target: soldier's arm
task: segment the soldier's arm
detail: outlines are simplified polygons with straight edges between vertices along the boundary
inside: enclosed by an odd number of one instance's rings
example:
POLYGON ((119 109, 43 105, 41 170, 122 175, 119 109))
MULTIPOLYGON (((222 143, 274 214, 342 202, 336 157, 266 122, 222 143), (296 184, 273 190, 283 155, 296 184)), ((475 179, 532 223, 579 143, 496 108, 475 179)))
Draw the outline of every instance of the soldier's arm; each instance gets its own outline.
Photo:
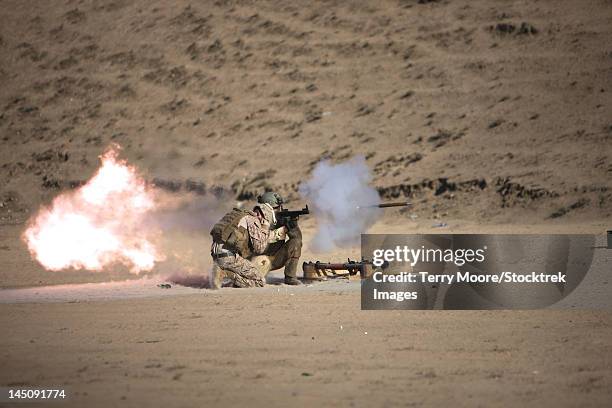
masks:
POLYGON ((271 232, 268 226, 262 225, 260 221, 256 217, 248 216, 240 222, 245 221, 247 230, 252 247, 254 253, 258 254, 262 254, 268 246, 271 232))
POLYGON ((277 229, 273 230, 270 231, 268 243, 274 243, 280 241, 285 241, 285 240, 287 233, 287 228, 283 226, 277 229))

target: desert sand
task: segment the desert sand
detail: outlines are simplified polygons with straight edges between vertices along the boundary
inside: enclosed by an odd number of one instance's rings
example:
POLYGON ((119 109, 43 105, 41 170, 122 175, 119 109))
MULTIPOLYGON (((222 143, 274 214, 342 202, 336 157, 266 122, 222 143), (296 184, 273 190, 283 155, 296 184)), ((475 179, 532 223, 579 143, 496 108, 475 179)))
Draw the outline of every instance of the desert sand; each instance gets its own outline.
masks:
POLYGON ((449 406, 607 406, 612 398, 610 377, 612 322, 610 312, 584 311, 369 311, 360 311, 358 292, 347 293, 339 287, 334 291, 286 291, 284 286, 279 293, 274 288, 242 292, 228 290, 168 298, 103 302, 2 305, 2 327, 10 327, 1 338, 3 367, 0 379, 3 385, 32 386, 39 384, 60 384, 76 392, 70 406, 266 406, 449 406))
MULTIPOLYGON (((265 188, 279 191, 293 208, 306 204, 297 189, 322 159, 337 163, 363 155, 382 200, 411 200, 412 208, 390 210, 368 231, 379 233, 583 233, 602 235, 612 227, 612 4, 605 0, 514 1, 412 0, 375 2, 107 1, 4 1, 0 1, 0 365, 0 387, 62 386, 70 390, 69 406, 510 406, 609 406, 612 402, 612 307, 612 288, 604 276, 586 284, 571 302, 538 311, 360 311, 358 281, 335 281, 294 288, 280 284, 277 272, 263 289, 157 288, 177 265, 165 262, 139 276, 120 266, 99 272, 76 270, 49 272, 33 259, 21 237, 31 216, 60 193, 72 191, 91 177, 99 165, 98 158, 112 142, 121 145, 121 155, 163 193, 205 201, 221 196, 223 209, 241 202, 248 207, 265 188)), ((208 230, 202 227, 167 239, 190 254, 192 277, 208 274, 208 230)), ((359 257, 358 246, 316 254, 309 245, 318 223, 312 216, 300 220, 306 243, 302 260, 342 260, 359 257)))

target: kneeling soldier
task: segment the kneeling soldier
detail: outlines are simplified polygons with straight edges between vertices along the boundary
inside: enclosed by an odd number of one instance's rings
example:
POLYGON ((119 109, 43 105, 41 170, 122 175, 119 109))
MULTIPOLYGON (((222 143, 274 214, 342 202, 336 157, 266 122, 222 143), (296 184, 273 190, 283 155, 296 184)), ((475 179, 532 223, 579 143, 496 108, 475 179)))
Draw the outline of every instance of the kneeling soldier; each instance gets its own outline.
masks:
MULTIPOLYGON (((267 266, 269 270, 275 270, 284 267, 284 283, 290 285, 298 285, 302 283, 297 279, 297 270, 302 247, 302 234, 296 219, 294 220, 289 220, 287 224, 280 227, 285 229, 288 240, 284 238, 270 244, 263 254, 268 258, 267 266)), ((273 215, 282 208, 283 200, 279 194, 272 192, 267 192, 258 197, 258 203, 265 206, 273 209, 273 215)), ((275 216, 272 222, 273 227, 280 226, 275 216)))
POLYGON ((211 254, 216 267, 212 284, 217 288, 221 286, 224 278, 228 278, 231 286, 238 287, 264 286, 266 270, 261 270, 252 262, 253 258, 259 255, 265 255, 268 259, 268 269, 277 269, 285 265, 285 282, 289 284, 300 284, 296 277, 298 260, 301 253, 301 232, 297 229, 298 235, 294 229, 289 230, 289 240, 285 241, 288 231, 286 227, 275 228, 276 220, 274 212, 275 207, 280 207, 282 200, 279 195, 272 193, 266 193, 258 198, 259 203, 251 211, 235 208, 227 214, 215 225, 211 231, 213 242, 211 249, 211 254))

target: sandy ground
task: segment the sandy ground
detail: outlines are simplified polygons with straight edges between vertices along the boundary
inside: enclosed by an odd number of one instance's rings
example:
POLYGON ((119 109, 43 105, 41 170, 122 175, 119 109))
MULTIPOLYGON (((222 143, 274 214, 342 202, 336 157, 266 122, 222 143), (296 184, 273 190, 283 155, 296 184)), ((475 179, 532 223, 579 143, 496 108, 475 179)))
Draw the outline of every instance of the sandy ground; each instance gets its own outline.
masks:
MULTIPOLYGON (((214 406, 442 406, 608 406, 612 400, 612 288, 609 284, 609 270, 587 276, 581 286, 554 308, 536 311, 360 311, 360 281, 336 280, 293 288, 278 283, 281 275, 273 273, 266 288, 205 290, 174 286, 170 289, 157 288, 160 277, 120 282, 62 285, 0 290, 1 359, 0 384, 16 387, 63 385, 73 393, 69 406, 191 406, 195 405, 214 406)), ((562 232, 562 227, 526 226, 513 229, 517 232, 541 231, 562 232)), ((612 253, 602 247, 597 254, 610 264, 612 253)), ((605 243, 602 233, 597 245, 605 243)))
POLYGON ((0 384, 15 386, 63 385, 75 392, 70 406, 288 406, 551 406, 608 406, 612 400, 612 313, 585 310, 499 311, 371 311, 359 311, 359 291, 294 290, 283 287, 252 291, 224 290, 184 296, 103 302, 1 305, 1 325, 5 329, 0 340, 2 363, 0 384))

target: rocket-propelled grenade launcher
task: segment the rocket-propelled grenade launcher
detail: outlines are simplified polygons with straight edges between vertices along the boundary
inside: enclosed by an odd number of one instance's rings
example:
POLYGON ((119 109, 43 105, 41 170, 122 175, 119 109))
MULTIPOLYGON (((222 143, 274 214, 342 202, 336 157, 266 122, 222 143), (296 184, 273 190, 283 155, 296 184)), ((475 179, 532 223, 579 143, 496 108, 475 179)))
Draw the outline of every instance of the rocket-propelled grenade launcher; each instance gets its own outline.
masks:
POLYGON ((297 227, 297 222, 300 216, 310 214, 307 204, 302 210, 290 210, 282 208, 282 205, 279 210, 275 211, 275 215, 277 220, 277 225, 286 227, 290 229, 297 227))
POLYGON ((346 263, 326 263, 318 261, 314 262, 304 262, 302 267, 305 280, 324 280, 328 277, 346 277, 353 276, 359 273, 361 278, 364 279, 370 276, 373 271, 373 265, 371 261, 363 260, 359 262, 348 259, 346 263), (349 274, 339 274, 335 271, 347 271, 349 274))
MULTIPOLYGON (((300 216, 311 214, 307 205, 303 209, 299 210, 289 210, 282 207, 275 211, 275 216, 277 220, 277 226, 284 226, 290 229, 295 228, 297 225, 298 220, 300 216)), ((404 207, 413 205, 408 202, 391 202, 389 203, 383 203, 375 205, 370 205, 356 206, 355 209, 378 208, 404 207)))
MULTIPOLYGON (((289 228, 295 227, 300 216, 310 214, 307 204, 302 210, 289 210, 282 207, 274 213, 277 219, 277 224, 281 226, 286 226, 289 228)), ((373 205, 356 206, 357 209, 374 208, 381 208, 400 207, 411 206, 412 204, 408 202, 391 202, 389 203, 384 203, 373 205)))

